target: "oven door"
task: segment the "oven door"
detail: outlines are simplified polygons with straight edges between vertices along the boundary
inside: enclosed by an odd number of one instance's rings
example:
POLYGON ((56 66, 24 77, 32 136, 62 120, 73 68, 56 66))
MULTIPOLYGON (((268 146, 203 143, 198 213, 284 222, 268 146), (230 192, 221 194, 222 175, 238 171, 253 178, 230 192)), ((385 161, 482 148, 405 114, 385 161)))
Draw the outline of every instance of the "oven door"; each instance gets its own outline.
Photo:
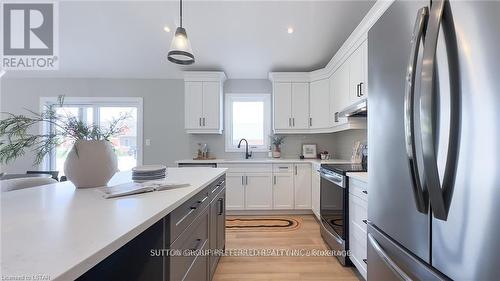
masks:
POLYGON ((320 188, 321 192, 320 197, 320 213, 324 227, 333 235, 345 241, 346 239, 345 223, 347 222, 346 216, 347 214, 345 208, 347 207, 346 196, 345 197, 347 191, 345 187, 344 177, 340 175, 326 172, 321 172, 321 181, 320 188))

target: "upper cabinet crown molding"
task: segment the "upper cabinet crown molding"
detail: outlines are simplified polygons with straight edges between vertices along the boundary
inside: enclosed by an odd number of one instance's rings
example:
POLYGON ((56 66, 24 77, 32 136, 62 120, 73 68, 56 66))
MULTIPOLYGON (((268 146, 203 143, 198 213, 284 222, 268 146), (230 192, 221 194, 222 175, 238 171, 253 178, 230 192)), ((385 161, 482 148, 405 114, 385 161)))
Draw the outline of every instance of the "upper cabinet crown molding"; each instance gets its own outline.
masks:
POLYGON ((204 81, 209 82, 221 82, 223 83, 227 78, 224 72, 220 71, 185 71, 184 74, 184 81, 187 82, 189 81, 192 82, 204 81))
POLYGON ((189 72, 184 72, 185 98, 185 129, 187 133, 198 134, 222 134, 223 128, 223 84, 226 78, 225 72, 191 71, 189 72))
POLYGON ((271 72, 268 76, 273 83, 274 133, 323 133, 334 132, 352 129, 366 129, 366 118, 339 118, 338 113, 346 107, 367 97, 367 35, 369 30, 394 1, 379 0, 374 5, 325 67, 311 72, 271 72), (289 87, 285 87, 287 83, 308 83, 310 86, 309 101, 302 103, 303 110, 297 108, 290 110, 289 104, 293 102, 289 87), (309 127, 294 126, 295 112, 306 111, 309 105, 309 127))
POLYGON ((270 81, 275 82, 294 82, 298 83, 303 82, 310 82, 311 78, 310 77, 311 72, 270 72, 268 76, 270 81))
POLYGON ((378 0, 372 7, 346 40, 325 67, 320 69, 309 72, 270 72, 268 76, 271 81, 282 82, 311 82, 324 79, 328 79, 335 71, 339 67, 345 62, 354 51, 358 47, 365 41, 367 40, 367 34, 369 30, 389 7, 395 0, 378 0), (301 79, 300 81, 296 81, 296 79, 301 79))

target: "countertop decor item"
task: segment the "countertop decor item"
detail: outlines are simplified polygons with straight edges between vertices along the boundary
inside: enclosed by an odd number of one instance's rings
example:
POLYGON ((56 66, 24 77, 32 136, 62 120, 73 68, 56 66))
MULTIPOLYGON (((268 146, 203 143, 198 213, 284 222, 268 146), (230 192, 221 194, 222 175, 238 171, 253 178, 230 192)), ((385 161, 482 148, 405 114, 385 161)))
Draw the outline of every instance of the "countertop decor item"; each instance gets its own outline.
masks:
POLYGON ((328 151, 324 151, 320 153, 320 159, 322 160, 326 160, 330 159, 330 153, 329 155, 328 151))
POLYGON ((284 142, 284 136, 274 135, 271 136, 271 141, 274 146, 274 149, 272 153, 273 158, 280 158, 281 156, 281 146, 284 142))
POLYGON ((303 158, 310 159, 317 158, 317 145, 315 144, 303 144, 302 147, 302 155, 305 157, 303 158))
POLYGON ((133 168, 132 171, 132 180, 136 182, 144 182, 148 181, 155 180, 165 179, 167 172, 167 167, 164 165, 144 165, 142 166, 138 166, 133 168))
POLYGON ((65 176, 78 187, 94 187, 106 185, 117 170, 117 157, 110 142, 110 138, 121 134, 126 127, 125 121, 131 116, 124 114, 110 122, 108 127, 104 128, 94 124, 88 124, 80 120, 75 115, 58 113, 56 109, 64 105, 64 96, 58 96, 58 104, 44 106, 40 113, 28 110, 28 115, 18 115, 10 113, 2 113, 7 117, 0 120, 0 163, 7 163, 23 156, 28 149, 35 153, 34 165, 40 164, 46 156, 58 146, 69 141, 73 143, 64 165, 65 176), (40 125, 54 129, 48 132, 37 133, 40 125))

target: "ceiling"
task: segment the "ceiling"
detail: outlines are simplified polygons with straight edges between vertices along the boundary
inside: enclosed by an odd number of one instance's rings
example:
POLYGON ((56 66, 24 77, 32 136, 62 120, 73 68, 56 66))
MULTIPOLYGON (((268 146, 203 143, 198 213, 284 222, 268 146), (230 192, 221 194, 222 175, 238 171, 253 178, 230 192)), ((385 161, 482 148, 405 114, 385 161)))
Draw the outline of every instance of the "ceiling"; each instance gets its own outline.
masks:
POLYGON ((324 67, 358 24, 374 3, 373 1, 184 1, 184 22, 197 62, 190 66, 178 66, 167 61, 166 57, 172 36, 179 22, 178 1, 59 1, 59 58, 60 66, 58 71, 26 71, 8 72, 5 77, 76 77, 109 78, 181 78, 183 70, 224 70, 230 79, 266 79, 269 71, 309 71, 324 67), (288 34, 287 27, 293 27, 294 33, 288 34), (172 32, 164 32, 164 26, 168 26, 172 32))

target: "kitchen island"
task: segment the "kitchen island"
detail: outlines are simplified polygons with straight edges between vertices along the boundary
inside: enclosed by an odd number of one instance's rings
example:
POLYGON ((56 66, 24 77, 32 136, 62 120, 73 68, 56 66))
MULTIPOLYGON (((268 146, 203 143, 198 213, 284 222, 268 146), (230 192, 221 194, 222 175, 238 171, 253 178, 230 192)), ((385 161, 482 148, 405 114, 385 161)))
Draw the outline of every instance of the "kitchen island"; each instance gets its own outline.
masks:
MULTIPOLYGON (((211 214, 224 215, 225 173, 227 169, 215 168, 168 168, 168 181, 189 183, 190 186, 169 190, 153 192, 112 199, 103 199, 101 191, 94 188, 77 190, 71 182, 64 182, 38 187, 8 192, 1 194, 1 268, 2 280, 27 280, 36 276, 44 278, 38 280, 72 280, 78 278, 91 279, 92 275, 98 273, 100 277, 112 276, 107 265, 120 266, 111 270, 127 272, 134 263, 136 268, 131 272, 137 279, 129 275, 131 279, 169 280, 172 274, 181 274, 169 271, 171 262, 177 262, 167 258, 150 256, 151 249, 164 248, 188 240, 185 234, 195 233, 190 229, 193 224, 208 226, 200 231, 208 233, 208 227, 212 219, 211 214), (206 220, 199 220, 206 213, 206 220), (123 263, 123 256, 127 257, 127 262, 123 263)), ((116 174, 108 185, 113 185, 130 181, 130 173, 123 172, 116 174)), ((224 241, 215 237, 207 237, 207 245, 199 245, 206 248, 214 246, 209 240, 213 240, 217 247, 224 247, 224 241)), ((182 263, 191 262, 194 257, 183 259, 182 263)), ((221 217, 219 224, 225 220, 221 217)), ((185 268, 178 265, 179 270, 185 268)))

